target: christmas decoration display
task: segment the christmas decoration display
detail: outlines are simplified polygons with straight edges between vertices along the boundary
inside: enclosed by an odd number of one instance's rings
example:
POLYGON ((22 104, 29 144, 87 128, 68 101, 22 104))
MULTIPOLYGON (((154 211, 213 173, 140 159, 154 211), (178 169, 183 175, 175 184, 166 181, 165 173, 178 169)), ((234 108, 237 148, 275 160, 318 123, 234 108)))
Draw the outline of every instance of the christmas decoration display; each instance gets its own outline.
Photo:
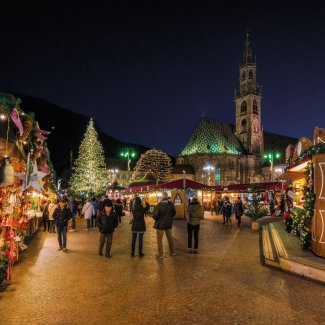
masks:
POLYGON ((2 162, 0 168, 0 185, 1 187, 10 186, 14 184, 15 178, 15 173, 13 165, 10 162, 9 157, 5 157, 2 162))
POLYGON ((10 280, 12 276, 12 267, 18 260, 20 252, 26 249, 26 245, 38 228, 38 218, 42 216, 41 208, 48 196, 52 198, 56 196, 54 189, 54 181, 55 175, 46 144, 40 134, 49 134, 49 132, 41 130, 32 113, 27 114, 20 109, 20 100, 11 95, 0 93, 0 281, 5 279, 10 280), (42 166, 41 170, 38 165, 42 166))
POLYGON ((172 165, 170 157, 164 152, 160 150, 152 149, 142 154, 135 167, 133 175, 133 180, 140 180, 144 178, 148 172, 153 173, 157 181, 163 182, 167 182, 170 180, 170 176, 172 169, 172 165))
POLYGON ((108 174, 106 169, 104 153, 103 147, 98 139, 98 135, 94 126, 93 120, 91 118, 82 142, 79 148, 79 157, 75 160, 73 168, 73 174, 70 181, 70 187, 69 189, 72 194, 82 197, 97 196, 104 194, 108 183, 108 174))

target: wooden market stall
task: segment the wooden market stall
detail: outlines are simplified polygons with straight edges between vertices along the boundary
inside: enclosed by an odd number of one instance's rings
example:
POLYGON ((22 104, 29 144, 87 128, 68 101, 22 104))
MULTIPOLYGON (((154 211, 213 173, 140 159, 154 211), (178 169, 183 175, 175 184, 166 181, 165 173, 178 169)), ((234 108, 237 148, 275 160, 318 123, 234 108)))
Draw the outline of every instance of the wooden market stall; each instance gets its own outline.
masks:
POLYGON ((47 139, 44 135, 49 134, 49 132, 41 130, 32 113, 28 114, 22 111, 20 107, 20 100, 11 95, 0 93, 0 281, 4 279, 11 280, 12 265, 18 261, 20 251, 25 250, 30 239, 38 229, 39 219, 42 215, 41 210, 46 198, 55 194, 51 187, 54 173, 51 164, 48 151, 45 140, 47 139))
POLYGON ((166 191, 171 200, 174 204, 176 209, 176 218, 186 218, 187 211, 188 201, 195 196, 201 203, 205 204, 206 200, 212 201, 215 192, 215 188, 195 181, 183 178, 166 183, 162 184, 154 185, 155 184, 147 185, 143 185, 135 187, 131 187, 125 190, 124 194, 128 194, 133 196, 138 195, 142 196, 149 203, 151 208, 151 212, 153 211, 153 207, 161 200, 163 190, 166 191))
POLYGON ((294 206, 292 210, 293 226, 293 232, 302 240, 302 247, 306 249, 310 247, 314 254, 325 258, 325 184, 325 129, 315 128, 313 141, 306 138, 301 138, 298 143, 292 159, 294 164, 288 168, 286 172, 279 178, 284 182, 290 182, 292 187, 294 206))

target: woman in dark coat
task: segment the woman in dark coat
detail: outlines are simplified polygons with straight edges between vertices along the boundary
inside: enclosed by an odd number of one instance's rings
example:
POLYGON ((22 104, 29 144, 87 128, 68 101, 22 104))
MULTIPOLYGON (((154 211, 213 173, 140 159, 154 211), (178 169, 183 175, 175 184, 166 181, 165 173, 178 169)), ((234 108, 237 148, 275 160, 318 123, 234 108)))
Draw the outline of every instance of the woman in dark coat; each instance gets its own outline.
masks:
POLYGON ((132 212, 133 214, 132 226, 131 231, 132 229, 132 241, 131 256, 134 257, 135 255, 135 249, 137 237, 138 233, 139 235, 139 257, 140 257, 144 256, 143 251, 142 253, 143 243, 143 237, 145 230, 146 232, 146 227, 144 218, 145 214, 149 209, 149 204, 145 204, 145 208, 142 204, 140 197, 136 197, 134 200, 132 212))

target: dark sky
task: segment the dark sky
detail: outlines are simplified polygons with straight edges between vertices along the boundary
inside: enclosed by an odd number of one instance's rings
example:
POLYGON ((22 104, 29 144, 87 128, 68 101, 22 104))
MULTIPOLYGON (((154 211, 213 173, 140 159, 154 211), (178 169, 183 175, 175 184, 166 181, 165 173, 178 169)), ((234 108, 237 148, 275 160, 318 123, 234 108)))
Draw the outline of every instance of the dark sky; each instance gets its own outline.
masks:
POLYGON ((262 110, 264 130, 297 137, 306 136, 311 137, 315 126, 325 127, 325 5, 316 1, 243 1, 239 4, 231 1, 151 1, 151 5, 142 5, 141 1, 117 2, 121 7, 90 1, 84 6, 77 2, 67 1, 60 7, 58 0, 51 5, 37 6, 28 1, 24 4, 11 3, 1 6, 2 17, 0 21, 1 44, 0 59, 0 91, 16 92, 45 99, 60 106, 94 117, 104 131, 120 140, 139 143, 164 150, 176 156, 186 143, 198 122, 203 111, 207 117, 233 123, 235 115, 234 91, 238 86, 238 68, 244 45, 245 31, 250 29, 253 47, 257 60, 257 79, 263 90, 262 110))

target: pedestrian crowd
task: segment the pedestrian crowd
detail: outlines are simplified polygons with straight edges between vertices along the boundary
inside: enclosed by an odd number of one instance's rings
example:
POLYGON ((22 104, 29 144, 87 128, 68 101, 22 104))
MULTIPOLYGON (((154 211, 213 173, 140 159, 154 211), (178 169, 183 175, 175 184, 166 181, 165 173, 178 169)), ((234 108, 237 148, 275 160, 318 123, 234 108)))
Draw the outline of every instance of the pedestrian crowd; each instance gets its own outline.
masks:
MULTIPOLYGON (((43 209, 43 221, 44 227, 43 231, 57 233, 59 246, 59 250, 67 251, 67 235, 69 222, 71 225, 71 231, 75 231, 76 227, 76 217, 85 218, 87 231, 98 227, 99 233, 99 239, 98 254, 110 258, 114 231, 122 221, 122 216, 125 215, 124 209, 126 208, 125 202, 118 199, 114 202, 108 198, 104 197, 100 199, 90 198, 85 201, 72 198, 70 200, 63 198, 56 202, 53 200, 49 200, 43 209)), ((173 219, 176 214, 176 210, 167 193, 163 191, 161 201, 154 207, 152 215, 154 222, 153 228, 156 229, 157 247, 157 253, 156 257, 160 259, 164 257, 163 246, 163 237, 166 236, 169 248, 169 252, 170 256, 175 256, 175 250, 173 240, 172 231, 173 219)), ((136 245, 138 241, 138 256, 143 258, 143 240, 146 229, 145 217, 150 209, 149 203, 137 196, 130 203, 130 213, 131 217, 130 221, 132 234, 131 257, 135 257, 136 245)), ((188 253, 198 254, 199 242, 200 222, 204 217, 204 208, 197 198, 193 197, 189 202, 187 209, 187 217, 188 253)), ((214 199, 211 214, 214 212, 223 216, 223 225, 232 225, 231 216, 233 213, 237 220, 238 228, 241 223, 241 217, 244 211, 244 204, 239 196, 232 205, 228 196, 223 197, 225 198, 214 199)))

